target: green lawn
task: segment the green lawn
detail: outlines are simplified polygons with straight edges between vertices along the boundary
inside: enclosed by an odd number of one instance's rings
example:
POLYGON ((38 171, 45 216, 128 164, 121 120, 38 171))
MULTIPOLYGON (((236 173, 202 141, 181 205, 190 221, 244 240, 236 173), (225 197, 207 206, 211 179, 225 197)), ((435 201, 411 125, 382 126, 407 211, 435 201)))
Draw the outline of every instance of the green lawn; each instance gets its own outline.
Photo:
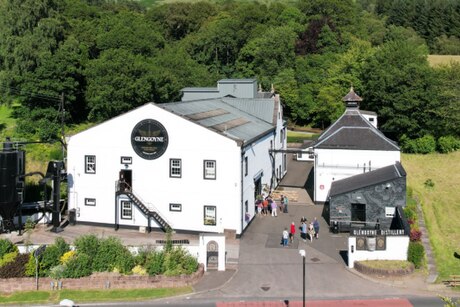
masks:
POLYGON ((419 198, 421 202, 427 228, 429 233, 430 241, 432 246, 439 275, 439 280, 447 279, 451 275, 456 275, 460 274, 460 259, 455 257, 455 252, 459 253, 460 245, 460 191, 459 187, 460 181, 460 151, 448 154, 440 154, 418 155, 402 154, 402 163, 408 174, 407 177, 408 186, 412 187, 414 192, 414 196, 419 198), (430 179, 434 184, 433 188, 424 184, 430 179))
POLYGON ((0 295, 0 305, 23 304, 27 305, 36 304, 55 304, 64 299, 69 299, 73 301, 77 304, 88 302, 121 301, 135 301, 175 296, 192 292, 191 287, 185 287, 181 288, 144 289, 109 290, 90 290, 82 291, 72 290, 50 291, 32 291, 16 292, 10 295, 0 295))

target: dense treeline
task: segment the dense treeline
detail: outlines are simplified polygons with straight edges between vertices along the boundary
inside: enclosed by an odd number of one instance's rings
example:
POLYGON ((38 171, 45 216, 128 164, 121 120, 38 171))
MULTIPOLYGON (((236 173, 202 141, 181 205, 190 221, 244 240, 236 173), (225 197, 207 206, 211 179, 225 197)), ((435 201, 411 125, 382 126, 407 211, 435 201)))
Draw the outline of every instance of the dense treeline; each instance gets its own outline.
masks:
POLYGON ((415 139, 430 134, 436 138, 447 135, 460 136, 460 64, 434 69, 428 65, 427 56, 430 50, 442 53, 460 53, 459 1, 347 0, 327 0, 261 3, 232 1, 216 2, 174 3, 146 8, 136 1, 88 0, 0 0, 0 81, 1 103, 16 103, 15 115, 18 119, 18 133, 25 135, 38 135, 43 139, 55 138, 59 130, 60 94, 64 94, 67 125, 105 120, 150 101, 160 103, 180 100, 180 88, 191 86, 215 86, 217 80, 223 78, 256 78, 266 90, 273 84, 285 103, 288 117, 292 122, 324 128, 344 112, 341 100, 352 84, 357 93, 364 98, 362 108, 378 112, 381 130, 398 140, 415 139))

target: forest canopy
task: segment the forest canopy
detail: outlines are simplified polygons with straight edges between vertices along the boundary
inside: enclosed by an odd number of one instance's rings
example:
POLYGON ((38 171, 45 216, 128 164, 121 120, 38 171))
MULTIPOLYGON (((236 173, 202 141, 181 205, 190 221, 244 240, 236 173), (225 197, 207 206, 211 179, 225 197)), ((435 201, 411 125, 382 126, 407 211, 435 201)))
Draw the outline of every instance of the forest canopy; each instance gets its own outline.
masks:
POLYGON ((225 78, 256 78, 266 91, 273 85, 284 103, 289 121, 296 124, 324 128, 340 116, 345 108, 341 100, 352 86, 363 99, 361 109, 378 112, 380 129, 395 140, 417 139, 429 134, 437 138, 449 135, 460 136, 460 65, 455 63, 435 68, 430 67, 427 58, 428 54, 460 55, 460 2, 453 0, 436 1, 414 0, 319 0, 315 1, 301 0, 285 2, 223 1, 177 2, 144 6, 143 2, 122 0, 0 0, 0 104, 14 105, 18 133, 27 136, 35 135, 44 140, 57 139, 62 105, 66 110, 64 122, 69 126, 86 122, 100 122, 149 102, 166 103, 180 100, 180 89, 193 86, 215 86, 217 80, 225 78))

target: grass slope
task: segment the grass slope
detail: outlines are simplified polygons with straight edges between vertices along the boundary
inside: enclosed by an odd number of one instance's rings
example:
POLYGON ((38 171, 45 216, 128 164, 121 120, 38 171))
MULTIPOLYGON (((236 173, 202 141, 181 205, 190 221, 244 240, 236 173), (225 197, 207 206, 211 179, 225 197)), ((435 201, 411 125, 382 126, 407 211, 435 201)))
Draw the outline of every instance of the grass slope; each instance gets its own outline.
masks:
POLYGON ((431 244, 434 254, 440 280, 446 279, 451 275, 456 274, 460 274, 460 259, 455 257, 455 252, 460 253, 460 191, 459 187, 460 179, 460 151, 448 154, 411 155, 407 154, 402 154, 402 162, 407 172, 407 183, 414 191, 414 195, 420 199, 431 244), (425 183, 429 178, 434 183, 433 187, 426 186, 425 183))
POLYGON ((442 65, 449 65, 454 62, 460 63, 460 55, 429 55, 428 58, 429 63, 431 67, 434 67, 442 65))

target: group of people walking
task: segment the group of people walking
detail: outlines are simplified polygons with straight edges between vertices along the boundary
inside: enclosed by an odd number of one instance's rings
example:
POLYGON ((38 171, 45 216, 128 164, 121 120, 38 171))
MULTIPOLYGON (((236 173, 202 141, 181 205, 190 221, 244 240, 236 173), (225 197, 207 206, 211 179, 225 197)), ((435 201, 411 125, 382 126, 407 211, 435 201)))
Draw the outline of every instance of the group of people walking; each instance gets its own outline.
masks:
POLYGON ((272 195, 267 195, 269 196, 259 198, 256 202, 257 210, 259 216, 265 216, 270 215, 276 217, 278 216, 278 209, 279 207, 279 212, 288 213, 288 203, 289 201, 287 196, 281 195, 279 204, 270 196, 272 195))
MULTIPOLYGON (((319 222, 315 216, 313 221, 309 223, 308 222, 306 217, 302 217, 300 223, 300 236, 305 243, 308 237, 312 243, 313 238, 318 239, 319 237, 319 231, 320 227, 319 222)), ((288 246, 288 242, 293 243, 294 238, 296 233, 296 229, 295 222, 292 222, 289 229, 289 233, 287 227, 283 230, 282 237, 282 246, 288 246)))

